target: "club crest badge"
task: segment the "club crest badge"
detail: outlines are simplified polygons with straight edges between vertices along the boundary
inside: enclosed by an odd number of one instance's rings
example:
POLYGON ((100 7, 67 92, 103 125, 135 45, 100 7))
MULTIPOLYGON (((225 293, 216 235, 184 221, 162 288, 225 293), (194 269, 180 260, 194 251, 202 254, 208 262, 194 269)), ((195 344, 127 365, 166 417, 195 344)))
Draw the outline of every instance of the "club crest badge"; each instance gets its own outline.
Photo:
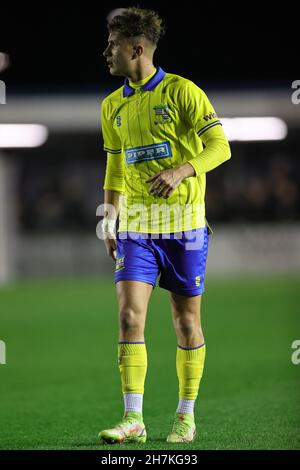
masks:
POLYGON ((163 104, 160 104, 153 107, 153 108, 155 112, 155 119, 154 123, 157 124, 155 125, 160 124, 172 122, 172 119, 169 113, 169 109, 167 105, 163 104))

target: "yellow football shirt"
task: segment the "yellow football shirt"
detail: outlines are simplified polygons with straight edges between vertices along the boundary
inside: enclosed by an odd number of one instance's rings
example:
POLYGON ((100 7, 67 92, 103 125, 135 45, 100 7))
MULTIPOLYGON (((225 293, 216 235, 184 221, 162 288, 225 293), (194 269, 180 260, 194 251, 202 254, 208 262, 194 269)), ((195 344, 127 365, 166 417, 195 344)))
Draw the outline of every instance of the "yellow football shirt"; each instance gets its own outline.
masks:
MULTIPOLYGON (((107 153, 107 165, 103 190, 109 189, 121 192, 119 231, 128 231, 150 233, 170 233, 202 227, 206 226, 205 205, 206 172, 220 164, 231 155, 224 157, 223 152, 214 152, 210 157, 213 162, 201 158, 201 153, 205 156, 203 151, 202 136, 209 130, 221 124, 215 111, 204 91, 191 81, 174 74, 166 73, 159 67, 155 72, 140 82, 132 83, 125 79, 124 85, 112 93, 103 100, 101 117, 104 149, 107 153), (148 194, 152 183, 145 183, 149 177, 164 169, 168 169, 188 161, 195 169, 195 176, 184 179, 171 195, 166 199, 148 194)), ((228 143, 223 131, 215 134, 228 143)))

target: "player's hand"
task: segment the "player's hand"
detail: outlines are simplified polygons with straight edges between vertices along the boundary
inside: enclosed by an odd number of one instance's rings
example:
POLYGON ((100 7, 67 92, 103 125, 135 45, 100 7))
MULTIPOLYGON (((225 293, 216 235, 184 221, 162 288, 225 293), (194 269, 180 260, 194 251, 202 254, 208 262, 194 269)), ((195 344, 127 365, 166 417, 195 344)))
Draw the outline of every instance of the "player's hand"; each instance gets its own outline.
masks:
POLYGON ((146 183, 152 183, 149 192, 151 195, 165 198, 166 200, 170 196, 179 185, 184 178, 184 174, 179 167, 178 168, 174 168, 163 170, 152 176, 146 180, 146 183))
POLYGON ((115 230, 116 220, 114 219, 109 219, 108 217, 104 217, 103 219, 102 226, 103 241, 104 241, 107 253, 115 262, 116 260, 116 239, 115 230))
POLYGON ((115 262, 116 260, 116 239, 114 238, 109 238, 108 236, 104 238, 104 241, 107 253, 115 262))

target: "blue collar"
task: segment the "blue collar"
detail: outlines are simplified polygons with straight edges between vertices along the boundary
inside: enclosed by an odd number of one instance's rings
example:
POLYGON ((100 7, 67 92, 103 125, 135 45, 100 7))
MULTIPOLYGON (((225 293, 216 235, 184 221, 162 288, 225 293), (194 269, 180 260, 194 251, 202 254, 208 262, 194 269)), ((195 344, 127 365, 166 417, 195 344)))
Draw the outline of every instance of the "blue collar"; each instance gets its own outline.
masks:
MULTIPOLYGON (((162 81, 166 74, 161 68, 162 67, 158 67, 157 71, 153 77, 141 87, 144 91, 153 91, 156 86, 162 81)), ((125 78, 123 90, 123 97, 127 97, 135 93, 135 89, 130 86, 127 78, 125 78)))

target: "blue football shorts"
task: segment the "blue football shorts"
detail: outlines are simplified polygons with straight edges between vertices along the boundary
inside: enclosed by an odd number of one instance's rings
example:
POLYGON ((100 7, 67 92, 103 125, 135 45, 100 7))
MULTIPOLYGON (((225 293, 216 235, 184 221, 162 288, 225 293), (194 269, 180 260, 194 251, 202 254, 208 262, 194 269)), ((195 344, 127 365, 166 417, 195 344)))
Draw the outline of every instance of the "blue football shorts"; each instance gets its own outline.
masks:
POLYGON ((168 234, 149 234, 133 232, 117 232, 116 247, 115 283, 122 280, 136 280, 151 284, 155 288, 157 279, 160 274, 159 287, 181 295, 193 296, 205 293, 204 285, 209 239, 208 227, 168 234))

